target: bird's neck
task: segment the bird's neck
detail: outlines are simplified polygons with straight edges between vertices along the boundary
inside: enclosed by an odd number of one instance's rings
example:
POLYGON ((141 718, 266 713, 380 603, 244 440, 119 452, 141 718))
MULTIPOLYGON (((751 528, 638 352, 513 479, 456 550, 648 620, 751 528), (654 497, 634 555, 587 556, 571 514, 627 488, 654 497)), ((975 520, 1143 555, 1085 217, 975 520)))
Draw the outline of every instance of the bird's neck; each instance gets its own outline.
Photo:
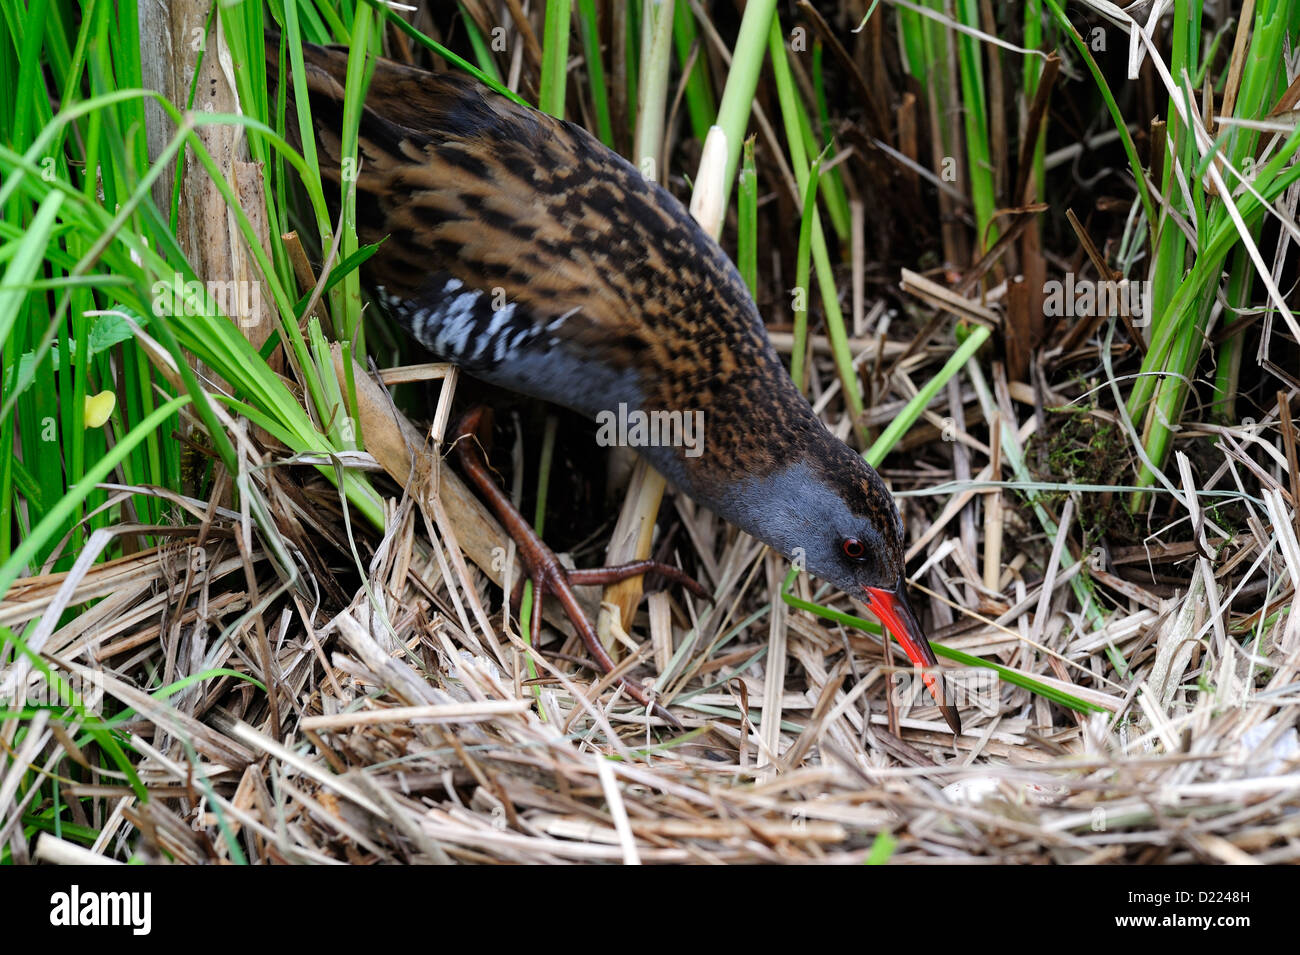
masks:
POLYGON ((691 457, 674 448, 641 448, 656 469, 704 507, 788 557, 817 530, 818 517, 834 510, 833 473, 848 474, 864 466, 855 453, 825 428, 772 352, 751 374, 741 376, 698 413, 697 439, 702 433, 701 452, 691 457))

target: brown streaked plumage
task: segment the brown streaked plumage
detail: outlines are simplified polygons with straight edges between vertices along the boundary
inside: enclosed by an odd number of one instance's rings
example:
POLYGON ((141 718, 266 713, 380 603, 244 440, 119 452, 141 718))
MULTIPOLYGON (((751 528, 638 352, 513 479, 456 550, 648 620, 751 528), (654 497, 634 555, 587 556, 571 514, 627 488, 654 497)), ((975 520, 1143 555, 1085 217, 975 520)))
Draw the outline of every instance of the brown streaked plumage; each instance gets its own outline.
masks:
MULTIPOLYGON (((656 467, 693 498, 874 608, 919 667, 937 663, 905 599, 901 521, 892 499, 874 469, 827 431, 795 388, 770 343, 752 299, 729 259, 675 198, 580 128, 494 95, 466 76, 430 72, 377 60, 361 125, 357 200, 359 237, 384 244, 367 266, 367 277, 392 311, 423 344, 478 377, 594 416, 624 406, 642 412, 703 412, 703 453, 692 457, 683 446, 638 448, 656 467)), ((303 54, 322 172, 338 184, 346 50, 307 46, 303 54)), ((955 709, 939 700, 950 726, 961 731, 955 709)))

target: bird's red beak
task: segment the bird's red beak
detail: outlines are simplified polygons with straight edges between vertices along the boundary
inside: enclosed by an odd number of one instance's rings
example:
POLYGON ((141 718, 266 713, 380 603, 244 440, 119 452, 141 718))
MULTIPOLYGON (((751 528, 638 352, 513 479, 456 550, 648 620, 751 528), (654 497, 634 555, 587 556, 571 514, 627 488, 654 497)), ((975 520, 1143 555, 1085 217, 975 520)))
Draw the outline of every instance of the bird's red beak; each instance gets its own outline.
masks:
POLYGON ((954 734, 961 735, 961 722, 957 709, 944 700, 942 678, 938 671, 938 661, 910 606, 906 593, 906 582, 901 577, 894 591, 866 586, 867 606, 898 641, 914 666, 922 669, 924 682, 954 734))

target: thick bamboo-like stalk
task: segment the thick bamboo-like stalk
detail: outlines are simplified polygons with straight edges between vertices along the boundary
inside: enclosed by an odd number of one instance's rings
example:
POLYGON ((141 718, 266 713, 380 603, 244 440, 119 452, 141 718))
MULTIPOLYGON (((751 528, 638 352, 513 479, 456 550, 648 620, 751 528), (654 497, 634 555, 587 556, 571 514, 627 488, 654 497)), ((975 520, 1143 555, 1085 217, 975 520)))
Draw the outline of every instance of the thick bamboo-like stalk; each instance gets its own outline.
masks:
MULTIPOLYGON (((170 209, 174 191, 178 200, 176 239, 200 280, 246 289, 258 286, 259 295, 237 296, 248 308, 248 314, 230 315, 253 346, 261 348, 276 326, 274 309, 261 306, 274 300, 262 282, 258 266, 233 223, 226 198, 205 168, 195 161, 179 165, 182 180, 178 185, 170 168, 163 172, 153 186, 153 198, 159 209, 170 209)), ((219 19, 207 27, 212 5, 201 0, 173 0, 167 3, 139 5, 142 85, 160 92, 175 104, 188 104, 193 86, 192 109, 199 112, 236 114, 240 111, 237 93, 227 65, 230 56, 219 19), (203 37, 203 43, 194 43, 196 31, 203 37)), ((231 183, 263 249, 271 248, 260 166, 250 159, 244 127, 233 124, 206 124, 195 127, 195 135, 202 141, 227 182, 231 183)), ((176 132, 160 105, 146 100, 146 133, 151 160, 158 157, 176 132)), ((191 420, 182 418, 182 429, 188 435, 191 420)), ((202 374, 220 383, 210 369, 202 369, 202 374)))

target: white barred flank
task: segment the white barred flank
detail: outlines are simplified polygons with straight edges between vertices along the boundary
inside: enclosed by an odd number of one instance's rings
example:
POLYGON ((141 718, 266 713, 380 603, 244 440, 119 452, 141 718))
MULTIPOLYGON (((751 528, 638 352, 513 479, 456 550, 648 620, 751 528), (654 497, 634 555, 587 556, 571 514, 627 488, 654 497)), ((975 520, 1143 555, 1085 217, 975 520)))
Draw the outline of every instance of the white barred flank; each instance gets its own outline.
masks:
POLYGON ((430 282, 414 302, 401 300, 380 290, 384 302, 419 341, 436 354, 471 371, 485 371, 510 362, 543 332, 513 301, 494 307, 493 296, 488 291, 468 287, 458 278, 446 277, 430 282))

